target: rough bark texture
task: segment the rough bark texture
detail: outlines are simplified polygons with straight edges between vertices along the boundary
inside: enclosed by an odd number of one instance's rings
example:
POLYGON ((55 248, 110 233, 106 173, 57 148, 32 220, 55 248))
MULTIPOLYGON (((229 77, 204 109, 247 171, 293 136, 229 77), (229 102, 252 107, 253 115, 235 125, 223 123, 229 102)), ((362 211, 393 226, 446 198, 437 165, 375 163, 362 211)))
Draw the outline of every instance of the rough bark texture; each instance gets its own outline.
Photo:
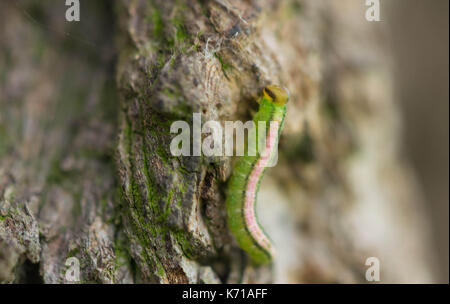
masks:
POLYGON ((131 275, 126 267, 122 243, 125 239, 116 210, 119 206, 113 158, 115 147, 117 101, 114 79, 112 34, 107 34, 111 27, 111 11, 105 11, 104 5, 86 4, 83 22, 76 24, 65 22, 65 2, 17 1, 3 1, 0 5, 1 74, 0 87, 0 192, 1 196, 0 235, 0 281, 13 282, 64 282, 65 262, 68 257, 77 256, 81 264, 81 277, 83 282, 131 282, 131 275), (85 32, 91 33, 89 41, 82 38, 85 32))
POLYGON ((398 116, 392 99, 388 59, 380 47, 379 27, 365 21, 363 1, 269 1, 240 1, 122 0, 115 3, 114 10, 90 1, 83 2, 81 23, 64 22, 64 6, 34 1, 4 2, 0 4, 0 216, 0 282, 64 282, 65 260, 73 255, 81 260, 81 282, 231 283, 236 282, 365 282, 366 257, 379 257, 382 267, 382 282, 426 282, 434 279, 431 268, 427 226, 422 215, 414 180, 398 152, 398 116), (291 90, 291 99, 279 151, 279 164, 264 178, 258 201, 261 220, 274 240, 278 253, 274 265, 254 268, 237 246, 226 226, 224 190, 233 165, 230 158, 175 157, 170 154, 170 123, 177 120, 191 121, 193 112, 202 112, 202 121, 249 120, 257 105, 255 100, 263 87, 270 83, 282 84, 291 90))

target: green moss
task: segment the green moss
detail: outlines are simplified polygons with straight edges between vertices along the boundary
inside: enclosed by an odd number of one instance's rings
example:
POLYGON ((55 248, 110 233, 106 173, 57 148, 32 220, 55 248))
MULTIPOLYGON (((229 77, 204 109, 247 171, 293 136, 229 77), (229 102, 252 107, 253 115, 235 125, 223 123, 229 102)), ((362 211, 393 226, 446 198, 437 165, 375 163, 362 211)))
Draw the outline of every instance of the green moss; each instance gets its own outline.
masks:
MULTIPOLYGON (((156 52, 158 52, 158 56, 162 54, 165 59, 167 53, 171 53, 174 45, 174 40, 170 38, 167 34, 165 29, 167 26, 163 17, 163 13, 162 13, 157 5, 153 1, 149 1, 149 5, 148 7, 149 11, 147 21, 151 25, 153 34, 152 41, 156 42, 156 52)), ((159 63, 160 61, 159 57, 158 59, 159 63)))
POLYGON ((178 14, 173 20, 172 18, 172 22, 176 29, 175 37, 175 41, 180 44, 181 43, 183 43, 187 41, 189 37, 187 30, 184 24, 183 23, 184 21, 181 14, 178 14))
POLYGON ((157 8, 153 8, 153 10, 151 16, 152 16, 151 21, 153 24, 153 35, 157 38, 158 38, 162 37, 164 28, 164 23, 162 18, 161 13, 157 8))
POLYGON ((186 41, 188 38, 188 33, 186 29, 183 25, 178 25, 176 31, 176 40, 178 43, 182 43, 186 41))
POLYGON ((165 271, 162 265, 160 263, 157 268, 157 272, 156 270, 158 276, 160 277, 164 277, 165 275, 165 271))
POLYGON ((169 157, 169 156, 166 151, 165 148, 160 145, 159 144, 156 148, 156 153, 162 162, 167 165, 169 157))
POLYGON ((183 252, 187 258, 191 259, 195 259, 196 257, 194 245, 193 247, 192 244, 193 241, 185 231, 174 231, 173 234, 175 237, 183 252))
POLYGON ((189 34, 187 30, 187 28, 185 24, 185 13, 188 8, 185 2, 183 1, 176 1, 175 14, 171 21, 172 24, 175 28, 175 40, 179 47, 182 48, 184 43, 189 43, 189 34))
POLYGON ((172 56, 170 59, 169 66, 169 72, 172 71, 173 68, 175 64, 175 57, 172 56))
POLYGON ((180 96, 179 92, 175 92, 174 90, 168 88, 164 88, 162 91, 165 95, 172 99, 174 99, 180 96))
MULTIPOLYGON (((134 158, 133 144, 135 136, 144 136, 138 131, 134 131, 127 116, 126 124, 124 130, 125 135, 124 138, 129 161, 130 163, 129 185, 130 185, 127 196, 131 202, 131 207, 126 209, 127 215, 135 236, 140 243, 143 249, 141 253, 143 258, 150 267, 160 278, 164 276, 164 269, 149 238, 150 236, 154 242, 164 240, 165 231, 159 220, 150 220, 153 218, 157 219, 157 215, 161 213, 158 206, 158 201, 160 196, 154 189, 155 185, 150 171, 149 160, 147 153, 143 152, 144 158, 144 174, 146 178, 147 198, 147 203, 150 205, 151 215, 144 216, 144 201, 142 197, 140 188, 134 176, 137 170, 135 165, 134 158)), ((143 119, 141 116, 141 128, 143 128, 143 119)))
POLYGON ((191 106, 186 103, 188 102, 183 101, 177 104, 172 108, 172 112, 174 116, 174 120, 176 118, 182 118, 187 119, 192 117, 193 110, 191 106))
POLYGON ((77 247, 71 250, 67 253, 67 258, 74 257, 79 257, 80 251, 81 253, 80 248, 77 247))
POLYGON ((129 162, 131 160, 132 140, 132 132, 131 123, 128 116, 127 117, 125 113, 125 117, 124 136, 124 143, 126 150, 129 162))
MULTIPOLYGON (((144 160, 144 174, 146 178, 147 199, 150 202, 154 202, 156 197, 155 193, 155 189, 154 189, 152 177, 150 173, 150 169, 149 165, 148 154, 144 152, 143 154, 144 160)), ((153 212, 153 213, 157 213, 158 211, 156 204, 150 203, 150 206, 153 212)))
MULTIPOLYGON (((131 123, 130 118, 125 110, 125 122, 123 132, 123 143, 128 165, 128 189, 124 189, 124 194, 129 203, 124 210, 130 227, 133 232, 131 236, 139 243, 143 249, 139 254, 157 277, 165 279, 166 274, 163 261, 167 255, 167 248, 171 248, 166 243, 173 235, 187 256, 193 256, 195 251, 191 244, 190 236, 188 232, 172 226, 169 220, 174 208, 182 205, 183 194, 187 188, 186 182, 188 173, 186 169, 179 171, 173 167, 179 159, 170 154, 167 144, 173 136, 170 132, 170 124, 178 117, 187 117, 192 116, 184 102, 172 118, 154 111, 145 104, 140 103, 139 114, 139 118, 131 123), (142 144, 137 151, 135 143, 142 144), (136 162, 138 158, 141 163, 136 162)), ((162 91, 171 98, 177 98, 181 95, 175 87, 162 91)))
POLYGON ((114 243, 115 261, 115 265, 116 269, 128 264, 131 258, 129 252, 123 241, 116 240, 114 243))
POLYGON ((170 213, 171 210, 170 207, 175 191, 174 189, 170 189, 168 195, 166 203, 163 214, 162 215, 162 219, 166 222, 170 213))
POLYGON ((224 75, 228 80, 229 78, 227 74, 227 71, 231 69, 232 67, 232 66, 224 61, 220 55, 216 52, 214 55, 219 61, 221 65, 221 69, 224 75))

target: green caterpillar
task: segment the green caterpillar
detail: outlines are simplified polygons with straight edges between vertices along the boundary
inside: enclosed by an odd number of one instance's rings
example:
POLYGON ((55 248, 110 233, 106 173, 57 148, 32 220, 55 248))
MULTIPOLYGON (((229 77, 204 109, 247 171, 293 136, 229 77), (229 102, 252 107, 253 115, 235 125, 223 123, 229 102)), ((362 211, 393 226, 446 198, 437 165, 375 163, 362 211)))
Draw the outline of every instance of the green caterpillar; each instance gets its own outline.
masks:
POLYGON ((263 95, 259 101, 259 111, 252 117, 256 127, 256 138, 260 138, 262 130, 259 126, 259 122, 264 122, 271 125, 264 134, 265 140, 265 148, 260 151, 253 156, 248 153, 238 158, 231 177, 228 184, 228 191, 226 204, 229 228, 235 237, 241 248, 247 252, 251 259, 256 264, 264 264, 270 262, 275 252, 274 248, 269 239, 260 226, 257 219, 256 212, 256 199, 261 179, 268 164, 276 152, 278 142, 283 126, 286 113, 286 104, 289 98, 289 94, 286 89, 275 85, 268 85, 263 90, 263 95))

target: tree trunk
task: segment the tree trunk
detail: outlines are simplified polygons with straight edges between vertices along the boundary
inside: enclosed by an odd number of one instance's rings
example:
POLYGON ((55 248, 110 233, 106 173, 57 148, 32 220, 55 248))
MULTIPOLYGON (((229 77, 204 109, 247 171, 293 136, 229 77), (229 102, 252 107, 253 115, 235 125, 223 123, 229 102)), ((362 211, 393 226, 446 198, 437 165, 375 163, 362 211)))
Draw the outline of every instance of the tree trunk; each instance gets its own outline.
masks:
POLYGON ((110 8, 110 2, 81 1, 81 22, 66 22, 64 1, 59 4, 29 0, 0 2, 0 269, 0 282, 66 283, 67 258, 76 257, 80 262, 80 282, 125 283, 151 282, 168 283, 366 282, 366 258, 375 256, 381 262, 381 282, 426 282, 434 280, 427 227, 413 177, 399 152, 399 118, 392 95, 388 57, 381 46, 382 38, 379 24, 364 20, 365 7, 362 1, 288 0, 283 1, 179 0, 119 0, 110 8), (232 171, 232 159, 225 157, 175 157, 170 152, 170 124, 178 119, 191 123, 194 111, 202 114, 202 121, 249 120, 257 107, 256 99, 264 86, 272 82, 289 88, 291 94, 285 126, 279 146, 279 163, 267 171, 258 196, 258 208, 262 224, 273 239, 278 253, 272 266, 254 267, 236 243, 226 225, 225 195, 226 183, 232 171))

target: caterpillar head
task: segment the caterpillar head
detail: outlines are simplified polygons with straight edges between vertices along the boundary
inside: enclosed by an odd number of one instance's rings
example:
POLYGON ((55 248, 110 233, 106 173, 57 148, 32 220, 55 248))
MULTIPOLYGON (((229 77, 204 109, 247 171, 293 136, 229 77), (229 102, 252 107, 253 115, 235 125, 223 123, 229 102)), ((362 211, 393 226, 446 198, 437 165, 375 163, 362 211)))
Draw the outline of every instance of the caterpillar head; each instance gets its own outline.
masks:
POLYGON ((266 98, 276 105, 280 106, 284 105, 288 102, 290 95, 288 89, 277 85, 267 85, 263 90, 264 97, 266 98))

